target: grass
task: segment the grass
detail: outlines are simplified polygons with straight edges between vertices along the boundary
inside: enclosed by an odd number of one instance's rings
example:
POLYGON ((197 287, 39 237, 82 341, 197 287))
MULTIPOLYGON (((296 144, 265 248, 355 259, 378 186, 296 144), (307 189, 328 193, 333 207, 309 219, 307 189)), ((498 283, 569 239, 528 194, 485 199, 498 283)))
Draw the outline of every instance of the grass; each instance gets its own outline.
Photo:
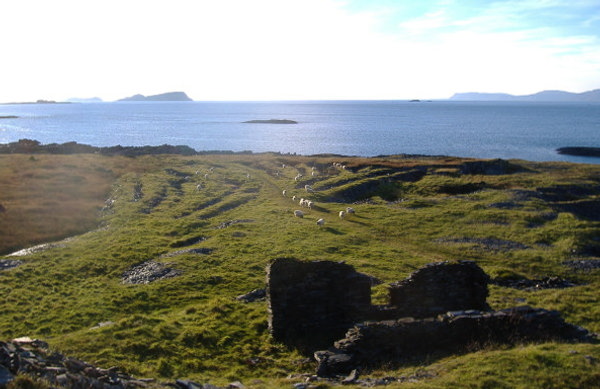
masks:
MULTIPOLYGON (((400 280, 428 262, 461 259, 474 260, 493 276, 519 275, 530 278, 557 276, 577 282, 576 288, 524 291, 490 285, 489 302, 495 310, 522 304, 560 311, 567 321, 600 332, 600 312, 597 291, 600 285, 599 272, 575 272, 562 264, 564 260, 589 257, 590 247, 598 247, 599 222, 562 211, 551 201, 529 195, 537 189, 560 185, 597 185, 600 167, 593 165, 510 161, 524 169, 507 175, 460 175, 461 158, 357 158, 333 156, 306 157, 275 154, 238 154, 189 156, 159 155, 130 158, 93 155, 0 155, 0 202, 8 211, 0 215, 0 253, 4 254, 39 243, 75 237, 58 247, 21 257, 23 265, 0 273, 0 339, 8 339, 26 335, 46 339, 54 349, 104 367, 117 365, 133 375, 168 380, 184 378, 221 385, 238 379, 251 388, 283 387, 303 379, 285 377, 314 372, 315 364, 297 352, 273 341, 268 334, 266 303, 239 303, 234 297, 265 285, 265 266, 276 257, 295 257, 300 259, 344 261, 386 283, 400 280), (183 275, 143 285, 121 284, 121 273, 149 259, 165 263, 181 271, 183 275), (302 219, 293 217, 293 209, 301 209, 290 196, 310 198, 317 206, 302 219), (357 214, 341 221, 336 214, 352 200, 357 214), (186 248, 210 248, 210 254, 167 255, 186 248), (303 185, 311 184, 317 192, 307 194, 303 185), (407 174, 416 170, 428 173, 420 177, 407 174), (322 229, 315 224, 320 217, 327 221, 322 229), (334 162, 345 163, 346 169, 332 167, 334 162), (299 172, 304 175, 299 183, 293 179, 299 172), (114 323, 94 329, 99 322, 114 323)), ((597 345, 548 343, 510 348, 494 347, 462 355, 417 361, 414 366, 389 366, 369 373, 374 376, 408 377, 402 388, 450 387, 592 387, 598 378, 598 366, 584 356, 600 358, 597 345)), ((374 303, 386 302, 385 284, 373 288, 374 303)), ((584 198, 598 200, 592 193, 584 198)))

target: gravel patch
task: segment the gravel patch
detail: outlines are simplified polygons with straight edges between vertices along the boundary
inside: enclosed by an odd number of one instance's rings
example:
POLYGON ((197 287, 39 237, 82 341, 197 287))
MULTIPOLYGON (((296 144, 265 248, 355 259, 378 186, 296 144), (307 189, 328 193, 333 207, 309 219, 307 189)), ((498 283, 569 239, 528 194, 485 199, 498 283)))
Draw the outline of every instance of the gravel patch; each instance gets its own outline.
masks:
POLYGON ((22 261, 16 260, 0 260, 0 271, 9 269, 14 268, 22 264, 22 261))
POLYGON ((121 281, 126 284, 147 284, 158 280, 175 277, 181 275, 181 271, 169 267, 165 264, 153 261, 148 261, 136 266, 123 273, 121 281))

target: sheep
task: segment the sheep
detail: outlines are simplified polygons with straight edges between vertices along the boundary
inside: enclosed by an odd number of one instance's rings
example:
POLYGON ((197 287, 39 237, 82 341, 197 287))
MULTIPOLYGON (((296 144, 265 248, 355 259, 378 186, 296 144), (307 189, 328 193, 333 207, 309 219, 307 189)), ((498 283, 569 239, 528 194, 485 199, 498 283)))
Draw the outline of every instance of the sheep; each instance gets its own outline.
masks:
POLYGON ((285 198, 287 193, 287 192, 288 191, 284 190, 283 189, 282 194, 285 198))
POLYGON ((339 212, 339 218, 343 220, 344 219, 346 215, 346 211, 343 210, 339 212))
POLYGON ((209 175, 207 172, 205 175, 204 173, 204 179, 208 179, 209 175))
POLYGON ((299 201, 299 205, 302 206, 306 205, 305 204, 305 201, 307 201, 303 198, 302 197, 299 201))
POLYGON ((200 183, 196 185, 196 191, 200 191, 202 188, 202 183, 201 185, 200 183))
POLYGON ((299 181, 303 176, 302 174, 298 173, 295 177, 294 179, 295 181, 299 181))
POLYGON ((300 210, 295 210, 294 212, 294 216, 299 218, 303 218, 304 217, 304 213, 300 210))
POLYGON ((311 176, 315 177, 315 175, 316 177, 318 173, 316 171, 312 171, 311 174, 311 176))
POLYGON ((296 195, 293 195, 292 198, 293 201, 296 201, 297 197, 296 195))
POLYGON ((355 212, 354 208, 350 207, 347 207, 346 209, 346 213, 349 214, 354 214, 355 212))
POLYGON ((323 218, 321 218, 317 220, 316 224, 321 227, 322 226, 326 223, 325 222, 323 218))
POLYGON ((305 202, 306 206, 310 209, 312 209, 313 205, 314 205, 313 201, 311 201, 305 200, 305 202))
POLYGON ((309 185, 305 185, 305 187, 304 187, 307 192, 314 192, 314 189, 309 185))

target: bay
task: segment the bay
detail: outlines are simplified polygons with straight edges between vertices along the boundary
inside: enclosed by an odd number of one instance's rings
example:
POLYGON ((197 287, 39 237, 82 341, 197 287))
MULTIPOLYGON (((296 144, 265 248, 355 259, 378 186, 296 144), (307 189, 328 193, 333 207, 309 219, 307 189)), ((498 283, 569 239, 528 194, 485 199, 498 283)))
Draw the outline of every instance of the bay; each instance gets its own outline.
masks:
POLYGON ((523 159, 535 161, 561 161, 600 163, 600 159, 556 154, 556 148, 570 146, 600 147, 600 103, 482 102, 440 101, 425 102, 387 101, 276 101, 272 102, 148 102, 65 104, 16 104, 0 105, 0 116, 14 115, 19 117, 0 119, 0 143, 16 142, 20 139, 33 139, 45 144, 74 141, 95 146, 187 145, 197 150, 217 150, 294 153, 308 155, 325 153, 364 156, 403 154, 438 155, 484 158, 523 159), (259 119, 288 119, 299 122, 294 124, 242 123, 259 119))

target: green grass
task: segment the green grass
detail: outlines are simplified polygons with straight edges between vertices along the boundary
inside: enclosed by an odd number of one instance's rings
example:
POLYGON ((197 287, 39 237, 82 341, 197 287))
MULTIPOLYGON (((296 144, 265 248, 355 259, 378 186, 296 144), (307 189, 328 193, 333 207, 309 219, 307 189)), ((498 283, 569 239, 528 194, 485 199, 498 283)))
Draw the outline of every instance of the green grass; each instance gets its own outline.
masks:
MULTIPOLYGON (((475 261, 493 276, 518 275, 533 278, 556 275, 581 284, 574 288, 530 292, 490 285, 489 302, 495 310, 522 304, 560 311, 567 321, 600 332, 599 272, 578 273, 561 264, 565 260, 582 257, 588 247, 597 245, 600 223, 554 209, 550 202, 515 194, 555 185, 597 185, 599 167, 592 165, 512 161, 528 170, 501 176, 461 175, 457 168, 461 159, 310 157, 269 154, 206 155, 190 157, 165 155, 127 158, 92 155, 36 155, 35 160, 19 155, 0 156, 0 180, 3 184, 0 201, 9 211, 0 215, 1 253, 77 235, 63 246, 22 257, 23 265, 0 274, 0 340, 26 335, 47 340, 54 349, 103 367, 117 365, 133 375, 164 380, 183 378, 219 384, 240 380, 249 387, 277 387, 303 381, 286 376, 314 371, 315 363, 269 338, 265 302, 243 304, 233 297, 265 285, 265 266, 276 257, 295 257, 300 259, 344 261, 387 283, 400 280, 428 262, 463 259, 475 261), (147 260, 156 260, 182 271, 181 276, 142 285, 121 284, 121 273, 147 260), (292 215, 301 206, 291 201, 291 195, 312 199, 317 205, 300 220, 292 215), (415 181, 398 182, 393 179, 417 168, 426 169, 429 174, 415 181), (341 201, 351 193, 357 214, 341 221, 336 214, 350 204, 341 201), (211 248, 210 254, 163 255, 187 248, 211 248), (517 244, 516 248, 493 248, 480 244, 492 240, 517 244), (346 163, 346 170, 332 168, 335 161, 346 163), (304 191, 307 182, 317 190, 315 194, 304 191), (322 229, 315 224, 320 217, 327 221, 322 229), (293 181, 298 172, 304 175, 302 182, 293 181), (103 209, 106 199, 115 200, 110 207, 103 209), (99 322, 115 323, 93 329, 99 322), (318 176, 309 174, 315 165, 318 176)), ((540 387, 591 387, 598 377, 598 366, 588 363, 585 354, 600 358, 597 345, 548 343, 510 348, 494 347, 463 355, 418 361, 414 366, 390 366, 371 372, 372 376, 418 376, 417 383, 404 382, 401 387, 540 387)), ((373 302, 386 303, 385 284, 373 288, 373 302)))

